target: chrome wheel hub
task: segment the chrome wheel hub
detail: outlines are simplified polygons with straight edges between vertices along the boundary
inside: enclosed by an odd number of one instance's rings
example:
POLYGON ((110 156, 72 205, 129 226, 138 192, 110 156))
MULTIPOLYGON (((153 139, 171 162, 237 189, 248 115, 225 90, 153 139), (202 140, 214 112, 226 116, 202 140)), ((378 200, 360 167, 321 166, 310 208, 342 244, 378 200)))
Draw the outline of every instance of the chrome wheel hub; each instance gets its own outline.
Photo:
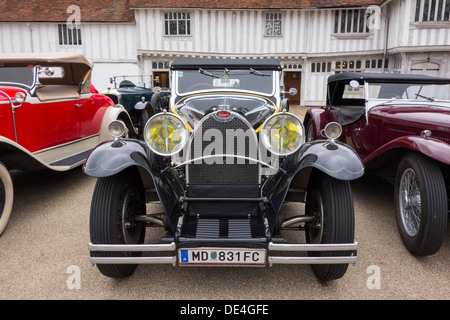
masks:
POLYGON ((417 179, 416 174, 414 170, 408 167, 403 173, 400 181, 399 192, 399 207, 401 220, 405 230, 408 235, 412 237, 416 235, 418 231, 420 224, 422 212, 421 203, 421 197, 417 179))

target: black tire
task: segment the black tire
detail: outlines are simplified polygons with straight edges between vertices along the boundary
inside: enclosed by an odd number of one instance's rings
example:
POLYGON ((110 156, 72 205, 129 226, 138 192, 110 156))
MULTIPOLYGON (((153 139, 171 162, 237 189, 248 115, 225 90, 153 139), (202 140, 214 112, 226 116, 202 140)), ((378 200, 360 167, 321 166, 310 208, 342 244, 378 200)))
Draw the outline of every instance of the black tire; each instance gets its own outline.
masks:
POLYGON ((312 119, 309 119, 307 122, 305 130, 306 134, 306 142, 311 142, 315 140, 314 135, 314 130, 313 123, 312 119))
MULTIPOLYGON (((90 236, 92 244, 143 244, 145 236, 145 224, 134 222, 133 215, 145 215, 146 205, 144 198, 143 189, 137 171, 125 170, 113 176, 104 178, 99 178, 95 187, 92 200, 90 216, 90 236)), ((135 271, 137 265, 133 264, 98 264, 97 266, 101 273, 108 277, 117 278, 121 278, 129 276, 135 271)), ((128 253, 91 252, 91 256, 96 257, 126 256, 130 257, 141 256, 140 252, 128 253)))
MULTIPOLYGON (((307 243, 320 244, 327 244, 350 243, 354 243, 354 208, 351 187, 349 182, 335 179, 319 171, 313 171, 311 176, 307 193, 306 208, 306 215, 314 215, 318 218, 313 222, 306 225, 306 239, 307 243)), ((313 264, 312 267, 314 273, 319 280, 333 280, 341 278, 347 272, 348 264, 313 264)), ((352 253, 347 251, 342 251, 338 252, 310 252, 309 256, 351 256, 352 253)))
POLYGON ((445 236, 448 216, 448 206, 445 182, 438 164, 433 160, 423 155, 416 153, 409 153, 404 156, 399 165, 397 170, 395 182, 395 203, 397 224, 400 236, 405 246, 411 254, 418 256, 424 256, 436 253, 440 248, 445 236))
POLYGON ((0 162, 0 235, 2 234, 9 220, 13 205, 14 192, 13 187, 13 183, 9 172, 7 168, 0 162))
POLYGON ((140 140, 144 140, 144 129, 146 124, 149 119, 148 111, 145 108, 144 110, 140 110, 138 114, 138 123, 139 121, 138 130, 138 139, 140 140))
POLYGON ((154 114, 156 114, 162 112, 163 107, 162 103, 162 99, 160 94, 153 94, 150 101, 151 105, 153 109, 154 114))

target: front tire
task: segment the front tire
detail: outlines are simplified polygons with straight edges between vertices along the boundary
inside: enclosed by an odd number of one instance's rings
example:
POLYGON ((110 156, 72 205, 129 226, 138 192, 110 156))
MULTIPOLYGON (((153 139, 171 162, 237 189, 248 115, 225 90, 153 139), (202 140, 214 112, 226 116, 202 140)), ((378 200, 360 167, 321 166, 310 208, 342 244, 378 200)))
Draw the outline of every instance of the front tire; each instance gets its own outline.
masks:
POLYGON ((9 172, 7 168, 0 162, 0 235, 2 234, 9 220, 13 205, 14 192, 13 189, 13 183, 9 172))
POLYGON ((397 225, 402 240, 405 246, 411 254, 418 256, 424 256, 436 253, 440 248, 445 236, 448 216, 448 207, 446 189, 446 185, 439 167, 435 161, 420 154, 412 153, 407 153, 399 164, 396 175, 395 186, 395 202, 397 225))
MULTIPOLYGON (((316 244, 327 244, 350 243, 354 243, 354 208, 350 182, 335 179, 320 171, 314 171, 311 176, 307 193, 306 208, 306 215, 312 215, 316 217, 315 221, 306 225, 306 239, 307 243, 316 244)), ((319 280, 333 280, 341 278, 347 272, 348 264, 318 264, 312 266, 313 272, 319 280)), ((340 252, 328 252, 326 256, 350 256, 352 252, 342 251, 340 252)), ((309 256, 322 256, 321 252, 310 252, 309 256)))
MULTIPOLYGON (((142 186, 139 175, 137 171, 129 170, 125 170, 113 176, 104 178, 99 178, 95 187, 92 200, 90 216, 90 235, 92 244, 143 244, 145 236, 145 224, 134 221, 134 215, 145 215, 146 207, 142 186)), ((136 264, 98 264, 97 266, 101 273, 112 278, 121 278, 129 276, 134 272, 137 266, 136 264)), ((90 256, 97 257, 108 257, 120 255, 126 257, 131 257, 140 256, 142 253, 126 253, 92 252, 90 256)))

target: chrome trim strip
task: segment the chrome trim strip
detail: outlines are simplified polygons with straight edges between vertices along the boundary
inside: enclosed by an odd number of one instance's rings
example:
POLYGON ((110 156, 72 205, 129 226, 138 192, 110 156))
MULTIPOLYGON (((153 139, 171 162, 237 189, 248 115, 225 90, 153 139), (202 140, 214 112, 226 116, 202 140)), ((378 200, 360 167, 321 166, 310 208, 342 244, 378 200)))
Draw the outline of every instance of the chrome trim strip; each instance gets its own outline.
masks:
POLYGON ((177 261, 176 256, 171 256, 167 257, 91 257, 89 262, 96 264, 171 264, 175 267, 177 261))
POLYGON ((149 252, 172 251, 176 251, 176 245, 173 241, 169 244, 125 244, 121 245, 117 244, 95 244, 89 243, 89 250, 99 252, 119 252, 123 251, 132 252, 149 252))
POLYGON ((274 251, 296 251, 300 252, 313 251, 346 251, 357 250, 358 244, 357 242, 352 243, 338 244, 287 244, 283 243, 281 244, 270 242, 268 248, 269 250, 274 251))
POLYGON ((357 260, 357 256, 339 257, 277 257, 269 256, 268 259, 269 265, 271 266, 274 264, 344 264, 355 263, 357 260))

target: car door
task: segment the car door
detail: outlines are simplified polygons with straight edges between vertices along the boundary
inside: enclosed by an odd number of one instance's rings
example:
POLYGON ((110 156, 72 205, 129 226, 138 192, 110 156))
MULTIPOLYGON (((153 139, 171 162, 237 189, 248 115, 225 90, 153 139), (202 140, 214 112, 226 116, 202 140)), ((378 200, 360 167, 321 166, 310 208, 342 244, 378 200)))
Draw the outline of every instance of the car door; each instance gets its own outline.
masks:
POLYGON ((46 121, 46 148, 51 147, 71 142, 80 138, 81 109, 82 105, 78 99, 66 99, 64 100, 60 100, 53 102, 49 102, 45 103, 46 121))

